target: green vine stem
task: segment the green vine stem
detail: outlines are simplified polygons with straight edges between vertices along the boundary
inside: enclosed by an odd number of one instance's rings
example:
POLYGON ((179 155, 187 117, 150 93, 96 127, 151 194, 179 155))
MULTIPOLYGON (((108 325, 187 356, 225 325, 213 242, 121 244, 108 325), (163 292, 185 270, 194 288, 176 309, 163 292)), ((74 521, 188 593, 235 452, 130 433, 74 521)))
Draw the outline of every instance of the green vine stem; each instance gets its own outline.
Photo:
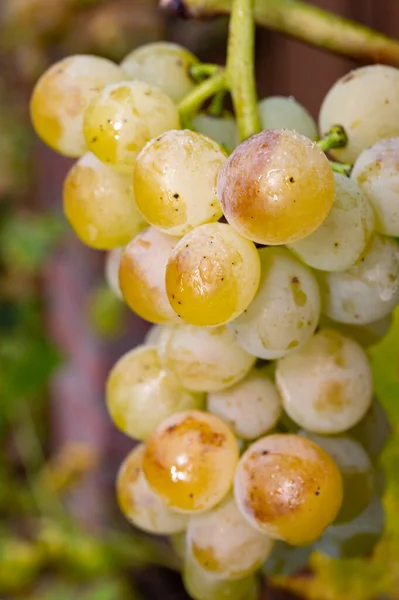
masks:
POLYGON ((342 126, 336 125, 331 128, 317 143, 321 150, 327 152, 334 148, 341 148, 345 147, 348 141, 347 135, 345 131, 342 126))
MULTIPOLYGON (((288 35, 307 43, 336 53, 345 55, 366 63, 378 62, 399 67, 399 42, 360 24, 299 0, 255 0, 255 19, 258 24, 265 27, 288 35)), ((191 17, 210 16, 230 13, 232 8, 232 0, 160 0, 160 5, 167 9, 179 12, 191 17)))
POLYGON ((337 173, 339 173, 348 177, 350 176, 353 167, 354 166, 349 164, 330 161, 330 165, 333 171, 337 173))
POLYGON ((204 102, 218 93, 226 89, 227 85, 225 69, 219 68, 216 73, 195 87, 190 93, 185 96, 178 106, 181 119, 184 125, 200 108, 204 102))

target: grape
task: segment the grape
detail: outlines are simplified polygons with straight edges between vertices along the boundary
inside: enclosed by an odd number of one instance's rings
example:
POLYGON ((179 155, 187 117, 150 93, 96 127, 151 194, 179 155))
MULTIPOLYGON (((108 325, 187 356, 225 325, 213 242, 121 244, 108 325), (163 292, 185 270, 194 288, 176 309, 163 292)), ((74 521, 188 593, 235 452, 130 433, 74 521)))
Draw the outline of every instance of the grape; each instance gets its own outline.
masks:
POLYGON ((207 410, 223 419, 232 429, 237 436, 249 440, 257 438, 271 430, 276 424, 281 414, 281 400, 273 383, 267 376, 263 369, 253 369, 245 378, 227 389, 208 394, 207 405, 207 410))
POLYGON ((286 434, 274 434, 262 438, 252 444, 240 459, 236 472, 234 485, 235 495, 238 507, 249 523, 273 538, 282 540, 294 545, 305 546, 316 540, 337 516, 342 500, 342 480, 338 468, 327 453, 311 441, 298 435, 286 434))
POLYGON ((140 346, 122 356, 113 368, 108 377, 106 389, 106 400, 109 413, 116 426, 129 436, 143 441, 148 438, 154 428, 168 417, 183 410, 201 408, 204 400, 203 396, 183 389, 174 375, 164 370, 160 364, 156 348, 152 346, 140 346))
POLYGON ((143 463, 144 474, 153 491, 161 497, 167 505, 179 512, 188 513, 198 513, 210 509, 222 500, 231 487, 238 459, 238 446, 234 435, 224 422, 215 416, 205 412, 192 410, 176 414, 162 422, 153 432, 148 439, 143 463))
POLYGON ((118 298, 122 299, 122 293, 120 289, 119 280, 119 269, 120 263, 122 256, 123 250, 123 246, 119 247, 116 247, 108 252, 105 259, 105 278, 107 283, 109 287, 112 291, 118 298))
POLYGON ((392 323, 392 314, 388 314, 388 315, 376 321, 363 325, 340 323, 322 315, 319 322, 319 328, 324 329, 336 329, 345 336, 351 338, 364 347, 368 348, 377 344, 387 335, 392 323))
POLYGON ((161 362, 166 369, 175 374, 182 385, 189 390, 200 391, 218 391, 226 388, 244 378, 254 364, 255 358, 243 350, 234 340, 227 327, 207 328, 201 328, 188 325, 173 327, 164 326, 160 337, 158 349, 161 362))
MULTIPOLYGON (((185 559, 186 553, 186 532, 181 532, 171 535, 169 538, 171 545, 178 558, 182 561, 185 559)), ((178 514, 177 512, 173 514, 178 514)))
POLYGON ((63 196, 64 212, 70 224, 79 238, 87 245, 94 248, 108 250, 125 244, 136 234, 147 225, 139 212, 135 202, 131 180, 128 176, 115 171, 100 161, 92 153, 86 153, 72 168, 65 179, 63 196))
POLYGON ((398 171, 399 157, 399 138, 382 140, 362 152, 357 159, 350 177, 360 186, 368 201, 372 204, 376 218, 376 229, 379 233, 394 236, 399 236, 399 175, 398 171))
POLYGON ((250 138, 238 146, 222 168, 218 179, 218 190, 225 216, 228 222, 244 236, 260 244, 275 245, 290 243, 305 237, 317 229, 327 216, 334 200, 334 177, 328 159, 315 143, 304 136, 290 130, 267 130, 250 138))
POLYGON ((387 414, 384 408, 377 398, 373 398, 372 402, 368 410, 364 416, 348 433, 361 443, 373 461, 377 460, 385 447, 390 437, 392 430, 387 414))
POLYGON ((343 175, 334 173, 335 185, 335 197, 331 210, 324 222, 310 235, 290 245, 289 248, 302 260, 311 267, 325 271, 339 271, 348 269, 356 263, 364 251, 370 239, 374 229, 374 215, 371 207, 354 181, 343 175))
POLYGON ((168 42, 156 42, 147 44, 135 49, 124 58, 120 66, 129 78, 145 82, 157 87, 170 97, 173 101, 177 103, 194 88, 195 84, 190 75, 190 67, 198 62, 197 58, 187 50, 180 45, 168 42))
POLYGON ((241 314, 253 300, 259 284, 261 273, 259 255, 254 244, 241 236, 229 225, 222 223, 204 224, 188 234, 178 242, 170 255, 166 269, 166 290, 171 306, 182 319, 188 323, 199 326, 209 326, 220 325, 232 320, 241 314))
POLYGON ((83 113, 90 102, 103 87, 111 83, 116 83, 124 80, 124 73, 118 66, 107 59, 88 55, 76 55, 64 59, 51 66, 41 77, 36 84, 31 98, 30 109, 32 123, 39 137, 49 146, 58 152, 67 156, 78 157, 84 154, 88 150, 83 135, 83 113))
POLYGON ((216 576, 204 570, 193 557, 187 557, 184 564, 183 577, 183 582, 188 593, 193 600, 258 600, 259 596, 259 588, 256 577, 252 574, 239 580, 224 579, 216 576))
POLYGON ((365 450, 359 442, 346 436, 337 436, 331 437, 316 435, 302 430, 298 435, 304 435, 306 438, 311 440, 329 454, 336 464, 341 472, 343 483, 343 502, 340 510, 333 524, 343 523, 350 521, 355 518, 366 508, 370 501, 372 496, 374 485, 374 475, 372 463, 365 450))
POLYGON ((313 546, 297 547, 293 546, 281 541, 276 541, 273 547, 273 551, 263 566, 262 570, 267 576, 284 575, 293 575, 306 567, 313 549, 313 546))
POLYGON ((335 83, 326 96, 321 107, 319 118, 319 128, 322 135, 335 125, 341 125, 345 130, 348 136, 348 144, 343 148, 332 149, 331 154, 338 159, 352 164, 362 151, 382 139, 394 137, 399 135, 399 70, 389 66, 381 65, 369 65, 354 70, 342 77, 335 83))
POLYGON ((227 112, 224 112, 222 116, 218 117, 210 114, 202 113, 197 114, 192 120, 192 124, 197 131, 214 140, 230 154, 239 144, 239 138, 237 126, 234 116, 227 112))
POLYGON ((284 409, 292 419, 302 427, 315 433, 332 434, 343 432, 359 422, 367 411, 371 403, 373 382, 371 368, 364 350, 355 342, 336 331, 323 330, 318 333, 304 346, 294 353, 279 360, 276 373, 276 385, 282 397, 284 409))
POLYGON ((165 271, 169 256, 177 242, 177 238, 165 235, 154 228, 150 227, 139 234, 125 247, 120 264, 119 273, 119 283, 124 298, 129 307, 140 316, 148 321, 155 323, 176 323, 181 321, 170 305, 165 288, 165 271))
POLYGON ((157 346, 163 329, 161 325, 153 325, 147 332, 145 336, 143 344, 145 345, 152 346, 157 346))
POLYGON ((229 327, 240 345, 251 354, 264 359, 274 359, 288 354, 304 344, 312 335, 317 327, 320 311, 320 296, 317 283, 311 271, 287 250, 283 248, 268 247, 260 250, 259 255, 261 262, 261 278, 257 294, 247 310, 231 323, 229 327))
POLYGON ((362 325, 372 323, 385 317, 395 308, 399 301, 399 246, 394 240, 380 236, 375 236, 367 252, 358 264, 344 272, 328 273, 318 272, 317 277, 320 287, 322 302, 322 312, 328 317, 338 322, 362 325))
POLYGON ((217 176, 226 159, 226 155, 219 145, 201 134, 186 130, 181 131, 170 131, 151 141, 138 156, 134 174, 134 188, 139 208, 146 220, 163 231, 172 235, 182 236, 201 224, 217 220, 223 215, 216 193, 217 176))
POLYGON ((168 130, 179 128, 179 118, 177 109, 168 96, 158 89, 145 83, 137 81, 131 82, 127 81, 106 86, 93 100, 84 113, 84 134, 88 148, 102 161, 127 173, 131 173, 137 155, 150 140, 168 130))
POLYGON ((140 444, 133 449, 125 459, 120 468, 117 479, 117 497, 121 511, 130 522, 137 527, 147 532, 161 535, 174 533, 183 531, 187 525, 187 517, 170 510, 150 488, 142 471, 142 464, 144 452, 144 444, 140 444))
POLYGON ((258 104, 259 113, 261 120, 263 129, 276 129, 286 129, 293 130, 313 140, 317 139, 318 135, 317 126, 313 118, 306 108, 303 106, 292 97, 276 96, 271 96, 261 100, 258 104))
POLYGON ((234 497, 228 496, 221 504, 206 513, 194 516, 190 518, 187 530, 187 549, 200 566, 206 571, 227 579, 233 579, 242 578, 258 569, 271 552, 273 544, 271 539, 251 526, 238 510, 234 497))

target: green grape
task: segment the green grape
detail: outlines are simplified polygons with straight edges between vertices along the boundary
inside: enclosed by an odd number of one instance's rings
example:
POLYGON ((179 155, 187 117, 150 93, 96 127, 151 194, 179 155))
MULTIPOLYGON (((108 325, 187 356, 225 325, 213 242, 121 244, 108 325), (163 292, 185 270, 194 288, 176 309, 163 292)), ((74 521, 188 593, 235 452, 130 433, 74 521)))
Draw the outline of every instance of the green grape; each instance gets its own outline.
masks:
POLYGON ((362 325, 351 324, 334 321, 322 314, 318 325, 320 329, 333 329, 337 330, 345 336, 351 338, 363 347, 367 348, 378 344, 387 334, 392 324, 392 314, 388 314, 388 315, 376 321, 362 325))
POLYGON ((156 426, 170 416, 183 410, 199 408, 203 405, 204 397, 200 394, 191 392, 182 388, 176 377, 172 373, 165 371, 160 364, 157 351, 155 346, 139 346, 121 357, 109 374, 106 389, 106 400, 109 413, 116 426, 123 432, 131 437, 141 440, 146 440, 156 426))
POLYGON ((345 431, 355 425, 366 413, 371 404, 373 387, 371 368, 364 350, 354 341, 333 330, 321 330, 307 344, 294 353, 279 360, 276 373, 276 384, 282 398, 284 409, 293 420, 306 430, 323 434, 333 434, 345 431))
POLYGON ((376 216, 376 230, 382 234, 399 237, 399 213, 398 209, 399 197, 399 175, 398 171, 399 151, 399 138, 380 140, 373 146, 364 150, 358 157, 352 170, 351 177, 360 187, 373 208, 376 216))
POLYGON ((259 439, 249 447, 240 459, 235 475, 234 490, 238 508, 251 525, 275 539, 279 539, 296 546, 305 546, 313 543, 334 520, 339 512, 342 501, 342 479, 337 466, 331 458, 324 450, 308 439, 292 434, 274 434, 259 439))
POLYGON ((362 325, 372 323, 389 315, 399 302, 399 245, 392 239, 376 235, 361 261, 348 270, 343 272, 328 273, 318 272, 317 277, 320 287, 322 302, 322 312, 328 317, 338 322, 362 325))
POLYGON ((293 130, 315 141, 318 136, 317 126, 309 111, 292 97, 276 96, 271 96, 261 100, 258 104, 258 107, 263 129, 276 129, 286 129, 293 130))
POLYGON ((252 527, 237 508, 234 497, 229 496, 220 504, 211 510, 204 513, 190 518, 187 529, 187 551, 205 571, 226 579, 240 579, 256 571, 266 559, 272 550, 273 542, 268 536, 252 527))
POLYGON ((124 80, 124 73, 117 65, 104 58, 87 55, 76 55, 64 59, 52 65, 41 77, 36 84, 31 98, 30 109, 32 123, 39 137, 49 146, 58 152, 67 156, 78 157, 84 154, 88 150, 83 135, 83 114, 90 102, 104 86, 124 80))
POLYGON ((124 58, 120 65, 122 69, 130 79, 142 81, 157 87, 170 97, 176 104, 195 87, 194 81, 190 75, 190 67, 198 62, 198 59, 191 53, 180 45, 168 42, 157 42, 147 44, 135 49, 124 58))
POLYGON ((313 334, 317 326, 320 313, 320 296, 318 286, 315 278, 310 270, 285 248, 268 247, 260 250, 259 255, 261 263, 261 277, 259 287, 254 299, 247 309, 240 316, 230 323, 229 327, 239 344, 248 352, 260 358, 267 359, 275 359, 289 354, 304 344, 313 334))
POLYGON ((192 123, 195 129, 202 134, 214 140, 230 154, 239 144, 239 138, 237 126, 234 116, 230 113, 226 111, 220 116, 216 116, 204 113, 199 113, 192 119, 192 123))
POLYGON ((254 369, 243 379, 234 385, 219 391, 209 392, 207 400, 207 410, 223 419, 232 429, 237 436, 246 440, 256 439, 273 429, 281 416, 281 400, 274 385, 263 369, 254 369))
POLYGON ((131 174, 136 158, 139 153, 148 142, 166 131, 179 128, 179 118, 177 108, 166 94, 159 89, 139 81, 125 82, 109 85, 102 89, 93 99, 85 111, 83 125, 84 134, 88 148, 103 162, 115 167, 124 172, 131 174))
POLYGON ((145 447, 144 444, 138 444, 125 459, 120 468, 117 479, 116 487, 118 503, 123 514, 135 526, 147 532, 161 535, 185 531, 188 521, 187 517, 170 510, 150 488, 143 473, 142 464, 145 447))
POLYGON ((325 271, 340 271, 348 269, 354 265, 360 258, 370 240, 372 234, 374 230, 374 215, 371 207, 354 181, 343 175, 334 173, 335 185, 335 195, 332 207, 326 219, 315 231, 306 237, 294 243, 289 245, 290 250, 296 254, 301 260, 313 268, 325 271))
POLYGON ((369 65, 354 70, 339 79, 328 92, 322 104, 319 116, 319 128, 322 135, 335 125, 341 125, 346 131, 348 138, 348 144, 343 148, 336 148, 331 150, 331 154, 336 158, 344 162, 352 163, 356 160, 360 153, 380 140, 399 136, 399 70, 389 66, 381 65, 369 65))
POLYGON ((285 130, 266 130, 240 144, 227 160, 220 173, 218 181, 218 193, 226 220, 245 237, 260 244, 273 245, 285 244, 297 241, 316 230, 328 215, 334 200, 334 177, 329 161, 317 145, 308 138, 293 131, 285 130))
POLYGON ((236 343, 228 329, 224 326, 215 328, 203 328, 186 325, 172 327, 165 326, 160 336, 158 350, 161 362, 165 369, 174 374, 186 389, 198 391, 217 391, 225 389, 244 378, 255 362, 255 357, 251 356, 236 343))
POLYGON ((178 512, 194 514, 208 510, 220 502, 227 494, 231 488, 238 459, 238 446, 234 435, 224 422, 217 417, 205 412, 192 410, 173 415, 161 423, 152 433, 147 441, 143 464, 144 474, 153 491, 171 508, 178 512))
POLYGON ((374 397, 368 410, 364 416, 353 428, 348 431, 349 435, 357 440, 361 443, 372 460, 375 461, 379 458, 389 439, 392 432, 392 428, 389 422, 387 414, 384 408, 377 398, 374 397))
POLYGON ((262 570, 267 576, 284 575, 293 575, 307 566, 313 547, 311 546, 300 547, 296 546, 292 546, 282 541, 276 541, 271 554, 263 566, 262 570))
POLYGON ((261 273, 259 255, 254 244, 237 233, 230 225, 222 223, 209 223, 196 228, 178 242, 170 255, 166 269, 166 290, 170 304, 177 314, 186 322, 198 326, 209 326, 222 325, 242 314, 253 300, 259 284, 261 273))
POLYGON ((223 214, 216 192, 216 182, 219 171, 226 159, 225 153, 217 143, 199 133, 185 130, 167 132, 148 143, 137 158, 133 176, 135 193, 140 211, 148 222, 171 235, 183 236, 202 223, 218 221, 223 214))
POLYGON ((123 298, 119 283, 119 269, 120 263, 122 256, 123 250, 123 246, 119 247, 116 247, 108 252, 105 258, 105 279, 108 286, 111 289, 115 296, 121 299, 123 298))
POLYGON ((87 152, 72 168, 64 181, 63 202, 64 212, 70 224, 79 238, 87 245, 96 249, 108 250, 125 244, 147 225, 136 206, 131 179, 126 175, 117 172, 97 159, 93 154, 87 152))

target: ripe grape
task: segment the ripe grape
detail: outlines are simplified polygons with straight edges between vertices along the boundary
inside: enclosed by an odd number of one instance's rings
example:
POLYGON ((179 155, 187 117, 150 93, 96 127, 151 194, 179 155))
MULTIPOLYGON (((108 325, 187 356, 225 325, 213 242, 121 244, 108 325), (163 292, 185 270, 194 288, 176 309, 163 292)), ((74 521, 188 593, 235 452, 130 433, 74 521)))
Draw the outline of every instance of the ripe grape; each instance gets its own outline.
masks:
POLYGON ((83 134, 83 113, 90 102, 104 86, 124 80, 124 73, 117 65, 104 58, 87 55, 76 55, 64 59, 52 65, 41 77, 36 84, 31 98, 30 109, 32 123, 39 137, 49 146, 58 152, 67 156, 78 157, 82 155, 88 150, 83 134))
POLYGON ((108 378, 106 388, 106 400, 109 413, 116 426, 123 432, 131 437, 141 440, 146 440, 155 427, 169 416, 184 410, 199 408, 203 405, 204 397, 200 394, 191 392, 182 388, 176 377, 163 369, 159 361, 156 346, 139 346, 120 358, 111 371, 108 378))
POLYGON ((179 118, 177 108, 166 94, 154 87, 140 81, 126 82, 127 81, 106 86, 93 100, 85 111, 83 124, 84 134, 88 148, 102 161, 127 173, 131 173, 137 155, 150 140, 168 130, 179 128, 179 118))
POLYGON ((225 389, 244 378, 254 364, 256 358, 251 356, 236 343, 228 329, 224 326, 215 328, 201 328, 187 325, 172 327, 164 326, 159 340, 158 351, 162 365, 169 371, 175 374, 182 385, 189 390, 202 391, 216 391, 225 389))
POLYGON ((147 225, 137 208, 134 197, 131 179, 126 175, 117 172, 97 159, 93 154, 87 153, 75 163, 65 179, 63 196, 64 212, 70 224, 79 238, 88 246, 98 249, 111 249, 125 244, 135 235, 147 225))
POLYGON ((275 245, 290 243, 305 237, 317 229, 328 215, 334 199, 334 177, 328 159, 315 143, 304 136, 290 130, 267 130, 250 138, 238 146, 222 168, 218 179, 218 190, 224 214, 228 222, 244 236, 260 244, 275 245))
POLYGON ((343 432, 356 424, 366 413, 371 403, 373 382, 371 368, 364 350, 354 341, 333 330, 321 330, 307 344, 294 353, 279 360, 276 373, 276 385, 282 397, 284 409, 292 419, 302 427, 315 433, 332 434, 343 432))
POLYGON ((197 58, 187 50, 180 45, 168 42, 157 42, 147 44, 135 49, 124 58, 120 65, 123 70, 130 79, 142 81, 157 87, 170 97, 172 101, 177 103, 194 88, 195 84, 190 75, 190 67, 198 62, 197 58))
POLYGON ((117 297, 121 299, 123 298, 119 283, 119 269, 120 263, 122 256, 123 250, 123 246, 119 247, 116 247, 109 251, 106 256, 105 261, 105 279, 109 287, 117 297))
POLYGON ((313 118, 306 108, 303 106, 292 97, 276 96, 271 96, 261 100, 258 104, 259 114, 263 129, 272 130, 284 129, 293 130, 315 141, 318 136, 317 126, 313 118))
POLYGON ((192 410, 173 415, 161 423, 153 432, 147 442, 143 463, 144 474, 153 491, 160 496, 168 506, 179 512, 188 513, 198 513, 210 509, 222 500, 231 487, 238 459, 238 446, 234 435, 224 422, 217 417, 205 412, 192 410))
POLYGON ((224 390, 209 393, 207 400, 207 410, 224 420, 232 429, 238 437, 248 440, 255 439, 265 434, 275 426, 281 414, 281 400, 274 385, 263 369, 253 369, 244 379, 224 390))
POLYGON ((182 236, 201 224, 217 220, 223 215, 216 193, 216 184, 219 171, 226 159, 226 155, 219 145, 215 142, 199 133, 184 130, 182 131, 169 131, 148 143, 138 156, 133 176, 135 193, 140 211, 148 222, 171 235, 182 236))
POLYGON ((150 488, 143 473, 142 466, 145 444, 138 444, 125 459, 121 466, 118 474, 116 486, 118 503, 123 514, 135 526, 147 532, 162 535, 180 532, 186 529, 187 523, 187 517, 170 510, 150 488))
POLYGON ((356 263, 364 251, 374 230, 374 215, 371 207, 354 181, 343 175, 334 173, 335 185, 335 195, 332 207, 326 219, 315 231, 306 237, 289 245, 290 250, 294 252, 300 259, 311 267, 325 271, 339 271, 348 269, 356 263))
POLYGON ((210 114, 203 113, 199 113, 192 119, 192 123, 195 129, 204 135, 209 137, 214 140, 230 154, 239 144, 239 136, 236 122, 233 115, 228 112, 224 112, 222 116, 218 117, 210 114))
POLYGON ((317 282, 311 271, 286 249, 269 247, 260 250, 259 255, 261 262, 261 278, 258 290, 254 299, 245 312, 228 325, 241 346, 251 354, 264 359, 274 359, 288 354, 305 343, 312 335, 317 327, 320 311, 320 296, 317 282))
POLYGON ((359 324, 368 324, 385 317, 395 308, 399 301, 399 246, 394 240, 376 235, 361 261, 345 272, 328 273, 318 272, 317 277, 320 287, 322 302, 322 312, 331 319, 344 323, 359 324))
POLYGON ((240 460, 236 471, 234 489, 238 507, 250 524, 272 537, 285 541, 293 545, 304 546, 319 538, 323 532, 335 519, 341 506, 342 498, 342 479, 338 468, 327 453, 311 441, 298 435, 286 434, 275 434, 261 438, 249 447, 240 460))
POLYGON ((154 326, 150 327, 146 334, 144 338, 143 344, 145 345, 152 346, 157 346, 163 329, 161 325, 152 325, 154 326))
POLYGON ((324 99, 319 116, 319 128, 322 135, 335 125, 341 125, 345 130, 348 137, 348 144, 343 148, 336 148, 331 150, 331 154, 338 159, 345 162, 352 163, 356 160, 360 153, 382 139, 395 137, 399 135, 399 70, 390 66, 380 65, 369 65, 354 70, 339 79, 332 87, 324 99))
POLYGON ((271 552, 273 544, 272 540, 266 535, 253 528, 238 510, 234 497, 228 496, 221 504, 207 512, 190 518, 187 529, 187 550, 206 572, 228 579, 237 579, 245 577, 259 568, 271 552))
POLYGON ((267 576, 284 575, 292 575, 303 569, 307 566, 313 548, 312 546, 298 547, 292 546, 282 541, 276 541, 273 547, 273 550, 263 566, 262 570, 267 576))
POLYGON ((259 284, 261 273, 259 255, 254 244, 241 236, 228 224, 220 223, 208 223, 197 228, 182 238, 171 252, 166 269, 166 289, 170 304, 177 314, 186 322, 198 326, 209 326, 220 325, 232 320, 241 314, 253 300, 259 284))
POLYGON ((380 140, 373 146, 363 151, 356 160, 351 177, 360 187, 368 200, 372 204, 376 218, 376 229, 379 233, 394 236, 399 236, 399 175, 398 171, 399 157, 399 138, 380 140))
POLYGON ((384 408, 377 398, 373 398, 372 402, 367 412, 358 424, 348 431, 349 435, 357 440, 362 444, 366 451, 373 461, 377 460, 381 454, 389 439, 392 431, 387 414, 384 408))
POLYGON ((176 323, 181 321, 170 305, 165 288, 165 272, 168 259, 178 240, 159 231, 155 228, 149 227, 134 238, 124 249, 119 270, 119 282, 124 299, 131 309, 144 319, 153 323, 176 323))
POLYGON ((319 329, 333 329, 337 330, 345 336, 351 338, 364 347, 369 347, 377 344, 387 335, 392 323, 392 313, 376 321, 362 325, 342 323, 330 319, 324 315, 321 316, 319 323, 319 329))

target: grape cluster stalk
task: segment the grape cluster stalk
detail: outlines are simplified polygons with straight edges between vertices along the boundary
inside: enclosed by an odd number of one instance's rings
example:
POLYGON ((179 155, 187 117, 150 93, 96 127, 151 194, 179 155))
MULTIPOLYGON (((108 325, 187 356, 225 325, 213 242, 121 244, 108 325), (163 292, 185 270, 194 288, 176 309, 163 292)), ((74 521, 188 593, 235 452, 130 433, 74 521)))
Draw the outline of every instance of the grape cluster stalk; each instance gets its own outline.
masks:
POLYGON ((254 74, 254 29, 253 0, 233 1, 227 67, 203 64, 186 49, 171 43, 153 43, 132 51, 119 65, 95 56, 69 56, 54 65, 38 80, 31 99, 32 122, 40 138, 60 154, 78 158, 64 182, 64 212, 75 233, 87 246, 107 252, 106 277, 110 287, 136 314, 154 324, 143 343, 120 358, 109 375, 106 388, 106 404, 115 426, 137 442, 119 470, 116 487, 120 509, 135 528, 168 537, 181 560, 184 584, 193 600, 249 600, 258 598, 260 574, 292 573, 304 566, 313 548, 335 557, 360 556, 371 551, 384 529, 382 498, 384 482, 378 460, 390 431, 386 414, 373 393, 373 377, 366 350, 388 333, 393 309, 399 304, 399 127, 399 69, 378 64, 355 69, 336 82, 321 103, 318 126, 308 111, 291 97, 256 98, 254 74), (235 114, 223 110, 225 93, 231 92, 235 114))

